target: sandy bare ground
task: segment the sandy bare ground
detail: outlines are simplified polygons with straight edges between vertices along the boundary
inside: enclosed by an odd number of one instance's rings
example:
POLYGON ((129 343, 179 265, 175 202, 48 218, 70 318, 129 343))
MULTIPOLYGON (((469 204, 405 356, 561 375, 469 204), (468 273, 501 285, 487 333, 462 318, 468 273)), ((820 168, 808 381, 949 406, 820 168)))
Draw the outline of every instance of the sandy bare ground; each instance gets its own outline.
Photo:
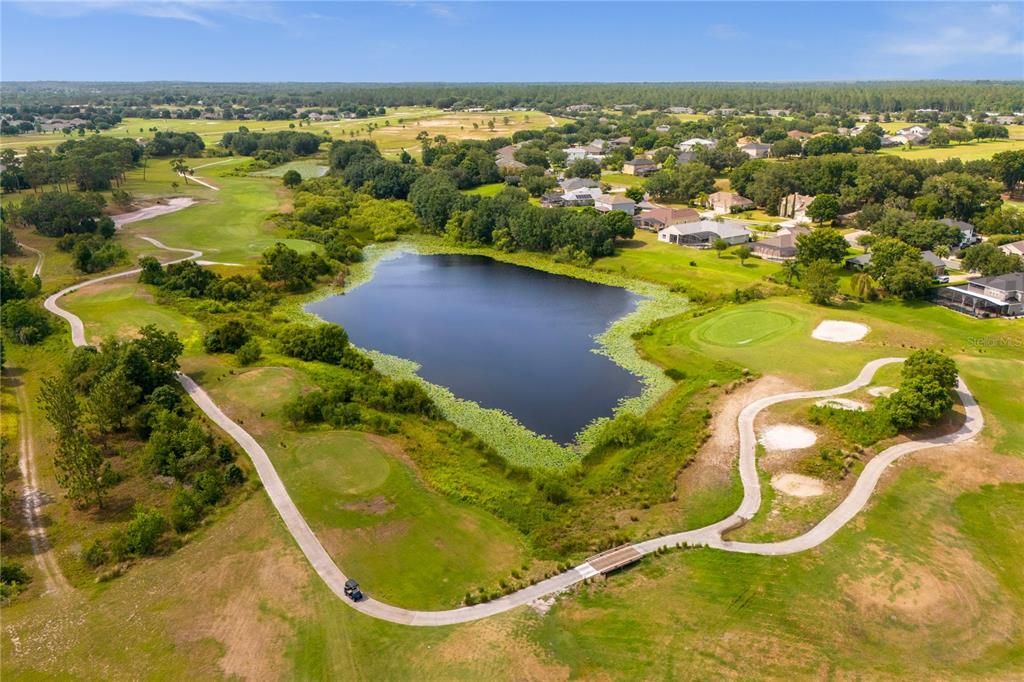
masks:
POLYGON ((812 446, 817 440, 817 435, 811 430, 801 426, 786 424, 778 424, 767 427, 763 430, 759 441, 767 451, 786 451, 806 448, 812 446))
POLYGON ((166 201, 166 203, 160 203, 145 207, 126 213, 116 215, 112 217, 116 227, 120 228, 125 225, 178 211, 188 207, 196 203, 196 201, 190 197, 175 197, 166 201))
POLYGON ((774 489, 789 496, 802 498, 819 496, 825 493, 824 483, 820 479, 795 473, 784 473, 772 477, 771 484, 774 489))
POLYGON ((19 465, 22 481, 22 494, 21 503, 27 535, 30 541, 34 559, 39 569, 43 573, 46 586, 45 592, 59 594, 72 592, 73 588, 62 573, 46 534, 40 512, 41 508, 48 498, 39 488, 32 431, 32 417, 24 384, 20 383, 15 390, 19 412, 19 465))
POLYGON ((844 321, 824 320, 812 331, 812 338, 837 343, 849 343, 861 340, 871 330, 866 324, 844 321))
POLYGON ((687 467, 681 473, 677 481, 677 488, 682 491, 700 490, 729 482, 739 451, 739 436, 736 425, 740 411, 749 403, 764 397, 793 390, 793 385, 778 376, 768 375, 748 384, 721 398, 716 402, 709 426, 710 436, 687 467))
POLYGON ((868 409, 865 403, 855 400, 843 398, 828 398, 816 402, 815 405, 822 406, 832 407, 837 409, 841 409, 857 411, 862 411, 868 409))

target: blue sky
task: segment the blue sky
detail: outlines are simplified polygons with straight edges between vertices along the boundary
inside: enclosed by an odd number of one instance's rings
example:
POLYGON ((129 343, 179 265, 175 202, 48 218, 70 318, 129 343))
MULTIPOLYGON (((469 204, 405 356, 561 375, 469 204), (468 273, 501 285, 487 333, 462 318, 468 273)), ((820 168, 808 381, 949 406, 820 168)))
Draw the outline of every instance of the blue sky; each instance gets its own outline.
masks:
POLYGON ((1024 79, 1024 5, 1020 3, 899 3, 853 2, 781 3, 455 2, 245 2, 193 0, 171 2, 99 0, 83 2, 1 2, 0 79, 9 80, 404 81, 746 81, 951 78, 1024 79))

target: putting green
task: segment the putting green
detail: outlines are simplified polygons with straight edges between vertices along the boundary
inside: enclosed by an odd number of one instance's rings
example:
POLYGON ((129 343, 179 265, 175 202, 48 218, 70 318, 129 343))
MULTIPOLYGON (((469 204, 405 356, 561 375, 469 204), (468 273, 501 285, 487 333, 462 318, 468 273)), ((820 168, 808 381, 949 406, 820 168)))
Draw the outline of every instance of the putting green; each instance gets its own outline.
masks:
POLYGON ((764 310, 738 310, 717 316, 696 327, 693 333, 696 340, 713 345, 735 347, 757 345, 786 332, 795 324, 796 320, 791 316, 780 312, 764 310))

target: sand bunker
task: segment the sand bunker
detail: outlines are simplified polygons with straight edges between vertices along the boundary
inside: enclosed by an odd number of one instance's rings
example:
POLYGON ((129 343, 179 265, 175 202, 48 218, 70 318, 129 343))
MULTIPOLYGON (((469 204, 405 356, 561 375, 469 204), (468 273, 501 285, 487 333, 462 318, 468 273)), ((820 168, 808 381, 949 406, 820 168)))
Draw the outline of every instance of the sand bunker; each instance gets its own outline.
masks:
POLYGON ((876 397, 881 396, 887 396, 895 393, 897 389, 893 387, 889 386, 876 386, 868 389, 869 394, 876 397))
POLYGON ((847 410, 862 411, 868 409, 864 403, 855 400, 840 398, 828 398, 817 401, 815 404, 819 406, 824 406, 847 410))
POLYGON ((760 442, 767 451, 780 451, 800 449, 809 447, 815 444, 817 437, 813 431, 801 426, 781 424, 768 427, 762 432, 760 442))
POLYGON ((867 325, 859 323, 845 321, 825 320, 818 325, 812 332, 812 337, 816 339, 832 342, 841 343, 848 343, 857 341, 863 338, 870 330, 867 325))
POLYGON ((791 473, 777 475, 772 477, 771 482, 772 487, 778 491, 790 496, 803 498, 808 497, 821 496, 825 491, 824 482, 819 479, 799 474, 791 473))

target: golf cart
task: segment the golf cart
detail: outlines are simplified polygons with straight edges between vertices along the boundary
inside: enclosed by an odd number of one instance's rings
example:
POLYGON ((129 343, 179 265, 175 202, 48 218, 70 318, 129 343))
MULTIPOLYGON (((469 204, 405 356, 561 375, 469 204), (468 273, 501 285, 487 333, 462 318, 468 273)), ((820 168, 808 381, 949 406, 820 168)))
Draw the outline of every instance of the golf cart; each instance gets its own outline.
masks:
POLYGON ((364 596, 360 590, 357 582, 353 579, 348 579, 345 584, 344 588, 344 592, 352 601, 357 602, 362 600, 364 596))

